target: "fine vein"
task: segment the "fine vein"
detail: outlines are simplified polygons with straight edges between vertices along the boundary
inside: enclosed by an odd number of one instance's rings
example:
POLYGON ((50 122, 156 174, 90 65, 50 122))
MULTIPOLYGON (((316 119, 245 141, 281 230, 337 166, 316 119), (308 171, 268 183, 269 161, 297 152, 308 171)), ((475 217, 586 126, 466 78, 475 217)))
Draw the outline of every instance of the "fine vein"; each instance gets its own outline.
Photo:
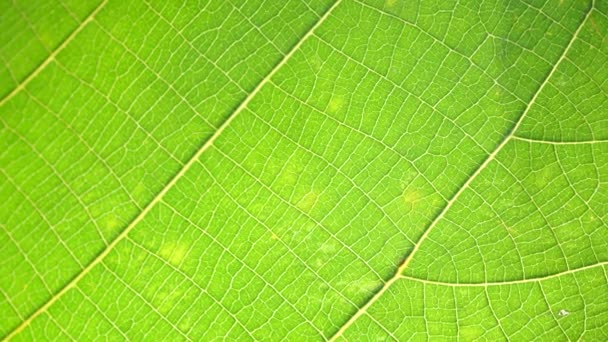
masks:
MULTIPOLYGON (((96 258, 83 269, 43 305, 19 325, 7 336, 5 340, 10 340, 22 331, 37 317, 46 311, 66 293, 77 285, 77 283, 107 256, 119 242, 125 238, 129 233, 151 210, 190 168, 194 164, 198 161, 201 155, 212 146, 215 141, 221 134, 256 95, 261 89, 273 76, 295 53, 302 45, 327 18, 330 14, 339 4, 343 0, 337 0, 314 25, 308 31, 298 42, 264 78, 237 108, 230 115, 217 130, 202 146, 159 193, 146 206, 139 214, 96 258)), ((32 74, 33 76, 54 58, 54 57, 80 29, 83 26, 98 12, 106 1, 104 1, 66 41, 32 74)), ((28 82, 23 82, 21 88, 28 82)), ((10 97, 13 93, 10 94, 6 99, 10 97)))
POLYGON ((22 90, 24 89, 26 85, 51 63, 61 51, 65 49, 84 28, 88 23, 92 21, 95 17, 107 3, 108 0, 103 0, 78 26, 52 53, 48 55, 46 59, 23 80, 8 94, 0 100, 0 106, 2 106, 22 90))
POLYGON ((434 285, 452 287, 480 287, 503 286, 540 282, 560 277, 571 274, 575 274, 584 271, 601 267, 605 267, 608 266, 608 261, 598 263, 585 266, 560 272, 543 276, 531 278, 516 280, 499 281, 480 283, 455 283, 424 279, 403 275, 399 276, 403 279, 434 285))
POLYGON ((565 57, 582 28, 592 12, 593 4, 592 4, 567 45, 560 56, 538 88, 515 124, 502 141, 466 181, 459 189, 430 224, 413 248, 411 252, 400 265, 392 277, 385 282, 378 292, 377 292, 361 307, 349 318, 328 341, 336 341, 358 318, 366 313, 370 306, 374 303, 396 282, 401 278, 404 271, 408 266, 422 244, 429 235, 432 230, 445 215, 463 192, 467 189, 476 178, 489 164, 512 138, 526 116, 532 106, 554 73, 565 57))

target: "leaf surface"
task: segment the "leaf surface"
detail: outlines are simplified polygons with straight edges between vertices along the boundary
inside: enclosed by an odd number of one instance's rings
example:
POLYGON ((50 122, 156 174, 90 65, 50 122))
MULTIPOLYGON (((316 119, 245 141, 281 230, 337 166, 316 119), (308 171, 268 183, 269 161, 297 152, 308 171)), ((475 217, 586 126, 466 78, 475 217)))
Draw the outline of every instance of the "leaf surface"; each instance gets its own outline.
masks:
POLYGON ((410 1, 194 1, 106 1, 2 2, 0 45, 0 163, 1 225, 0 268, 0 335, 9 340, 207 340, 218 339, 241 340, 604 340, 608 339, 608 7, 604 1, 447 1, 439 3, 410 1))

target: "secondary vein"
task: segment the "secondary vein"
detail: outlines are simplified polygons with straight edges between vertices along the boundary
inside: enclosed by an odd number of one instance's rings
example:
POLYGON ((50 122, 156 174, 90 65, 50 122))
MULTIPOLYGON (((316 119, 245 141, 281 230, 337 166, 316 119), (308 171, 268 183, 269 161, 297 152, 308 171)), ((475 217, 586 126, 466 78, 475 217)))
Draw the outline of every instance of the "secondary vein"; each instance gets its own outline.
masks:
MULTIPOLYGON (((5 341, 10 340, 22 331, 37 317, 46 311, 66 293, 77 285, 77 283, 106 257, 120 241, 124 239, 129 233, 151 210, 190 168, 194 164, 198 161, 202 154, 211 147, 216 140, 221 134, 258 93, 263 87, 276 73, 299 49, 302 45, 329 16, 334 9, 339 5, 342 0, 337 0, 318 20, 267 75, 260 82, 256 87, 235 110, 228 117, 217 130, 199 149, 191 158, 169 182, 146 206, 132 222, 111 242, 106 247, 102 252, 54 295, 44 304, 33 313, 10 333, 6 336, 5 341)), ((26 81, 34 77, 37 72, 50 62, 81 29, 85 24, 91 20, 94 16, 105 4, 107 0, 104 1, 58 49, 49 56, 45 61, 26 81)), ((14 90, 12 93, 1 101, 0 105, 13 95, 18 90, 14 90)), ((23 82, 19 89, 24 87, 27 82, 23 82)))
POLYGON ((560 277, 565 275, 578 273, 584 271, 600 267, 604 267, 608 266, 608 261, 605 261, 585 266, 543 276, 518 280, 497 281, 482 283, 455 283, 431 280, 408 276, 401 275, 400 278, 433 285, 452 287, 482 287, 501 286, 505 286, 540 282, 560 277))
POLYGON ((396 282, 402 278, 402 274, 408 266, 422 244, 436 225, 441 220, 463 192, 466 190, 477 177, 489 164, 512 138, 526 116, 532 106, 554 73, 565 57, 582 28, 592 12, 593 8, 592 4, 567 45, 554 65, 542 82, 527 105, 523 112, 513 127, 500 143, 488 156, 484 161, 466 181, 449 201, 435 218, 424 232, 409 254, 397 269, 393 276, 385 282, 378 292, 377 292, 342 325, 339 330, 328 340, 332 342, 337 340, 358 318, 366 313, 368 308, 375 302, 396 282))

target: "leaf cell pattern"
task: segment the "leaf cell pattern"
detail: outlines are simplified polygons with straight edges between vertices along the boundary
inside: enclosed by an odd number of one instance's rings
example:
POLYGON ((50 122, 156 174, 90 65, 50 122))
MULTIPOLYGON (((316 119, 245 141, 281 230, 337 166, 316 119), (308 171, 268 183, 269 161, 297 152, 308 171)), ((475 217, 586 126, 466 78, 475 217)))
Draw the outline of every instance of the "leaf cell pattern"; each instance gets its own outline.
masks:
POLYGON ((390 0, 186 1, 63 1, 1 2, 0 67, 0 191, 2 200, 0 260, 0 335, 7 340, 405 340, 607 340, 608 332, 608 1, 499 0, 426 2, 390 0))

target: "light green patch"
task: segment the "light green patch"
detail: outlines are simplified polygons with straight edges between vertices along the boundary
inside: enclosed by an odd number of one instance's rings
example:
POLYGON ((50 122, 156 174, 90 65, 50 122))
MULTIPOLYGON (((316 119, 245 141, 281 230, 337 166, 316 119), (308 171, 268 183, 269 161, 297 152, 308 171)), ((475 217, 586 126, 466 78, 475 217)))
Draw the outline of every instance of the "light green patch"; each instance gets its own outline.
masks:
POLYGON ((43 31, 39 33, 40 40, 46 48, 49 48, 53 46, 54 41, 53 32, 43 31))
POLYGON ((414 180, 419 176, 419 174, 415 169, 409 168, 405 171, 404 171, 400 178, 399 184, 402 190, 404 190, 409 187, 414 180))
POLYGON ((545 341, 608 341, 608 226, 608 120, 608 8, 604 0, 519 1, 293 0, 123 1, 83 0, 42 1, 6 0, 0 6, 0 336, 5 340, 264 341, 327 341, 335 334, 348 340, 545 341))
POLYGON ((321 245, 319 249, 321 253, 328 254, 334 254, 338 251, 339 247, 339 245, 336 241, 332 240, 328 240, 330 241, 325 242, 321 245))
POLYGON ((331 113, 335 113, 341 110, 345 103, 344 99, 340 96, 334 96, 330 101, 328 107, 328 111, 331 113))
POLYGON ((119 230, 124 224, 122 221, 115 216, 111 215, 108 215, 101 220, 100 227, 103 229, 104 235, 109 235, 119 230))
POLYGON ((146 195, 149 191, 144 182, 138 182, 133 191, 133 197, 138 199, 141 198, 146 195))
POLYGON ((386 0, 385 3, 386 7, 392 7, 396 4, 398 0, 386 0))
POLYGON ((167 242, 162 245, 159 251, 159 255, 170 263, 175 266, 179 266, 187 255, 189 246, 187 244, 179 242, 167 242))
POLYGON ((316 271, 320 269, 327 263, 327 259, 318 257, 319 258, 314 258, 312 262, 312 265, 316 271))
POLYGON ((287 185, 291 186, 296 184, 299 175, 302 171, 302 167, 299 163, 295 162, 290 162, 281 170, 277 178, 276 183, 277 185, 281 184, 283 185, 287 185))
POLYGON ((403 192, 402 199, 404 203, 404 204, 410 207, 414 205, 422 198, 422 194, 418 190, 412 189, 407 189, 403 192))
POLYGON ((305 212, 310 212, 317 202, 318 196, 317 192, 313 191, 310 191, 299 200, 296 204, 298 208, 305 212))
POLYGON ((178 325, 179 329, 183 331, 187 331, 192 328, 193 324, 194 324, 195 320, 193 317, 187 316, 180 321, 178 325))
POLYGON ((181 299, 183 295, 183 290, 180 288, 173 288, 169 290, 165 290, 157 294, 158 299, 161 303, 157 310, 162 314, 166 315, 175 307, 175 303, 181 299))
POLYGON ((471 341, 475 340, 480 337, 484 334, 484 330, 482 327, 475 325, 471 325, 469 326, 465 326, 461 328, 460 329, 460 337, 465 341, 471 341))
POLYGON ((358 280, 346 283, 347 282, 343 283, 348 286, 346 286, 346 292, 351 296, 367 296, 371 294, 378 288, 379 284, 377 281, 373 280, 365 279, 361 279, 363 280, 358 280))
POLYGON ((536 173, 534 177, 535 185, 539 188, 543 188, 547 186, 551 181, 553 181, 556 176, 552 171, 550 168, 545 168, 540 171, 536 173))
POLYGON ((319 72, 321 69, 323 65, 323 60, 317 56, 315 54, 315 56, 311 58, 311 65, 314 70, 314 71, 319 72))

